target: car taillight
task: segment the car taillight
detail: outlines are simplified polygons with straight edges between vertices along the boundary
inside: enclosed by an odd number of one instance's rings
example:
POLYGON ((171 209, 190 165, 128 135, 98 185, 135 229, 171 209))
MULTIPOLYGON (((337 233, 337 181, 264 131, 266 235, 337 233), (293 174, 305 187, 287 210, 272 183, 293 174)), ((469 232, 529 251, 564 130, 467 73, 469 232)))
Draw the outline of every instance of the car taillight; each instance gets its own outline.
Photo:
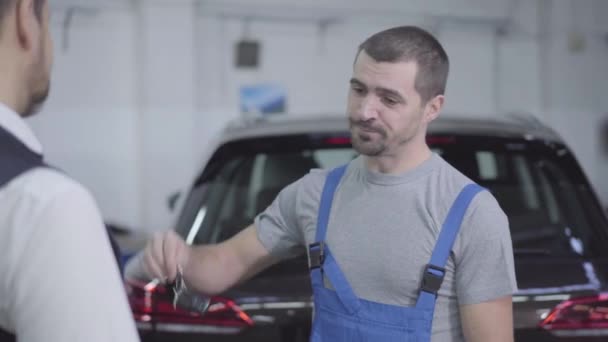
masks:
POLYGON ((173 291, 155 282, 145 283, 134 280, 126 280, 126 287, 130 305, 136 322, 140 329, 153 329, 159 331, 167 331, 201 333, 237 333, 246 328, 253 326, 253 320, 231 300, 223 297, 213 297, 207 312, 203 315, 197 313, 189 312, 173 306, 173 291))
POLYGON ((329 137, 324 139, 324 143, 330 145, 350 145, 351 143, 351 138, 347 136, 336 136, 334 137, 329 137))
POLYGON ((426 138, 427 144, 432 145, 448 144, 452 144, 456 142, 456 138, 449 136, 429 136, 426 138))
MULTIPOLYGON (((566 334, 570 334, 567 332, 583 331, 593 335, 608 335, 608 294, 602 294, 592 297, 584 297, 568 300, 561 303, 554 309, 549 314, 544 320, 539 323, 540 327, 553 332, 560 331, 566 334)), ((581 335, 577 332, 576 335, 581 335)))

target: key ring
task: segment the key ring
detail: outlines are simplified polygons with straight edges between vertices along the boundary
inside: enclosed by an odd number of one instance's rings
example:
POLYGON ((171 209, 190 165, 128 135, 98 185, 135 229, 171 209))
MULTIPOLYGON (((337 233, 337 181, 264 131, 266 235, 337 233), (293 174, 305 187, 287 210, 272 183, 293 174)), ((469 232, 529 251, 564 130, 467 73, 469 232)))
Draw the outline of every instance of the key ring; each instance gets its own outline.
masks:
POLYGON ((209 307, 210 302, 210 298, 189 290, 184 280, 182 268, 178 265, 178 270, 174 285, 173 286, 174 297, 173 302, 174 309, 179 308, 190 312, 194 312, 202 315, 206 313, 209 307))

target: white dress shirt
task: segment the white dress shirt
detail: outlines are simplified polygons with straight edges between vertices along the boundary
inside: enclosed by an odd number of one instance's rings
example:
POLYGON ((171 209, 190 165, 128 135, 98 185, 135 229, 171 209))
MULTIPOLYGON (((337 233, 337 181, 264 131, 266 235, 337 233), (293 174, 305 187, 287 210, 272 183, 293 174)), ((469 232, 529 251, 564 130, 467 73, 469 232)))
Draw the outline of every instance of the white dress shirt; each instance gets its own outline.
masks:
MULTIPOLYGON (((125 291, 98 208, 90 193, 82 186, 59 172, 46 168, 37 168, 21 175, 0 188, 0 328, 17 335, 19 342, 78 342, 130 342, 139 340, 128 304, 125 291)), ((41 145, 23 119, 11 109, 0 103, 0 126, 11 133, 35 153, 43 154, 41 145)))

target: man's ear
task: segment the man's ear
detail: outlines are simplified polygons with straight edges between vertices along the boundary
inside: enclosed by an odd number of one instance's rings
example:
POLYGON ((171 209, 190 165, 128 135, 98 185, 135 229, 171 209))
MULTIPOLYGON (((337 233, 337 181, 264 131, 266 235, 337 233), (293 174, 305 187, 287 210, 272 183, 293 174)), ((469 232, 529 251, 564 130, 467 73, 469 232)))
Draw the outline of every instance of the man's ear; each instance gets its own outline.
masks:
POLYGON ((445 99, 444 95, 437 95, 428 101, 425 106, 424 113, 425 122, 429 123, 436 119, 439 115, 443 107, 445 99))
POLYGON ((34 0, 17 0, 15 11, 16 18, 15 22, 18 41, 21 47, 26 50, 29 50, 36 46, 34 42, 37 41, 36 36, 40 30, 40 24, 36 16, 34 8, 34 0))

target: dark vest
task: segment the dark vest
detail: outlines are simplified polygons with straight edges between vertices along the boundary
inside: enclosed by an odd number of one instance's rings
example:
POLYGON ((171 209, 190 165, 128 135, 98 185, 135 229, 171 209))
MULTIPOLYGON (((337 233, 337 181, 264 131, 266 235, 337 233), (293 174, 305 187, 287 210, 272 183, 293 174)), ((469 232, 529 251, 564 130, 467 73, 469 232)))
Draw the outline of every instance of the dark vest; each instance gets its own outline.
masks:
MULTIPOLYGON (((43 156, 32 151, 13 135, 0 126, 0 190, 12 180, 22 174, 34 168, 51 167, 44 163, 43 156)), ((119 266, 121 265, 120 260, 120 249, 108 231, 108 235, 117 261, 119 266)), ((0 342, 12 342, 16 341, 15 336, 0 329, 0 342)))

